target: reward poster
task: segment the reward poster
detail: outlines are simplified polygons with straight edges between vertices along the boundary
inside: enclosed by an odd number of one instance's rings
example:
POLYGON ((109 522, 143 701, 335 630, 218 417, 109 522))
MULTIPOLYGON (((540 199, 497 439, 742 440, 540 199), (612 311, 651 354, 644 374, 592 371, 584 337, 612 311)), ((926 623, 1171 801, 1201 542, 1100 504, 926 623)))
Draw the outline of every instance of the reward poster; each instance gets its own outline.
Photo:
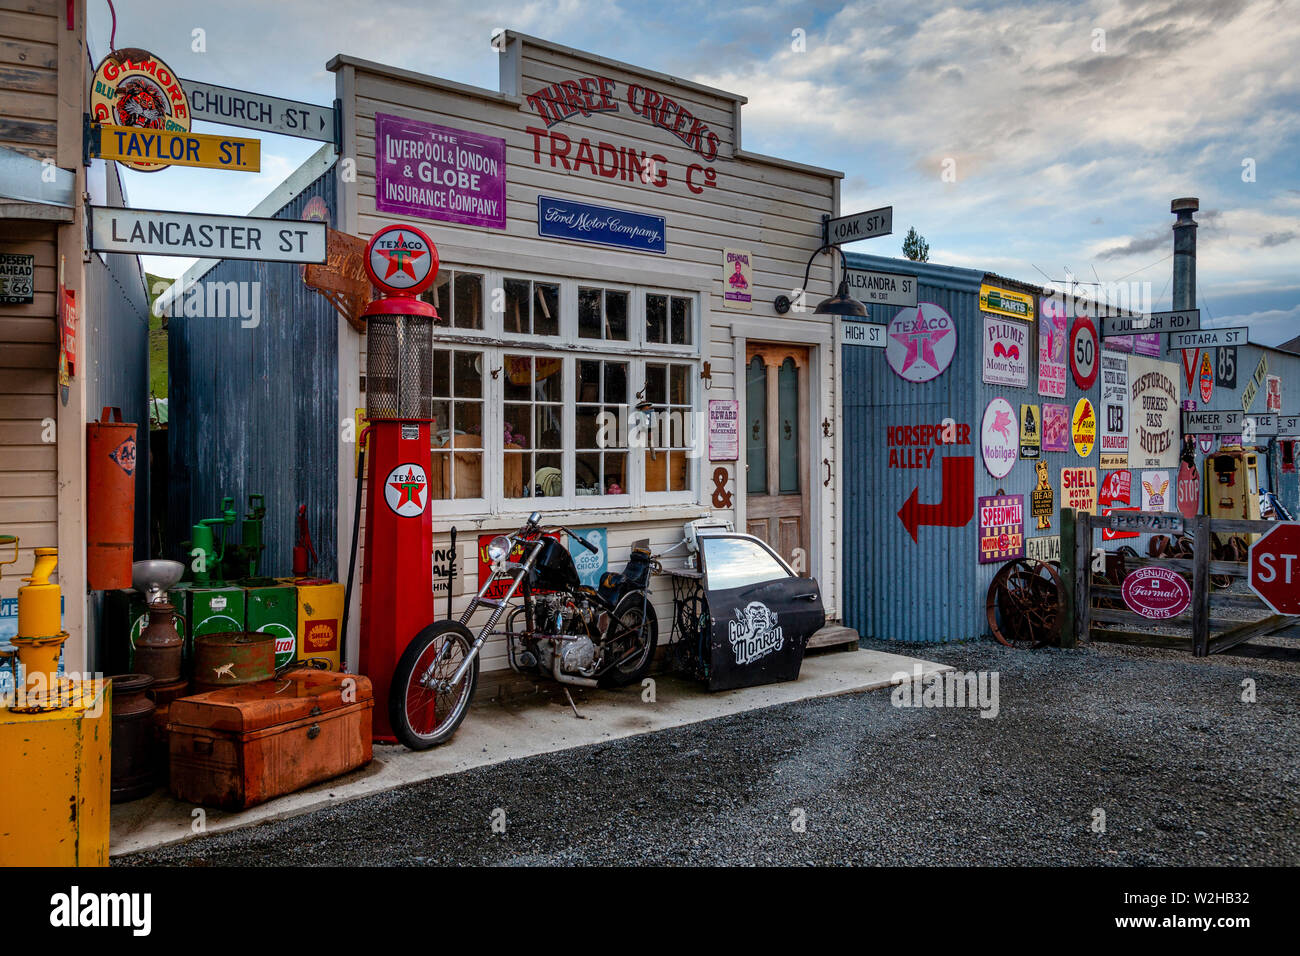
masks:
POLYGON ((1180 372, 1177 364, 1134 355, 1129 360, 1129 465, 1133 468, 1175 469, 1178 463, 1180 418, 1180 372))

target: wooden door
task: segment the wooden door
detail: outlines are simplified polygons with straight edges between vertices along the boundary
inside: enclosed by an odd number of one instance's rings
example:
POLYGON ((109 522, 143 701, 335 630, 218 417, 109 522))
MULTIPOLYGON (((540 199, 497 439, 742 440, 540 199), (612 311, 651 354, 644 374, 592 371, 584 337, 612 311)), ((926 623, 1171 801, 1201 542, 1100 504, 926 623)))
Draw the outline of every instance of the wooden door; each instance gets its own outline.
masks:
POLYGON ((775 343, 747 343, 745 383, 746 393, 746 420, 744 430, 746 473, 746 520, 748 532, 769 543, 800 575, 809 575, 809 425, 809 348, 775 343))

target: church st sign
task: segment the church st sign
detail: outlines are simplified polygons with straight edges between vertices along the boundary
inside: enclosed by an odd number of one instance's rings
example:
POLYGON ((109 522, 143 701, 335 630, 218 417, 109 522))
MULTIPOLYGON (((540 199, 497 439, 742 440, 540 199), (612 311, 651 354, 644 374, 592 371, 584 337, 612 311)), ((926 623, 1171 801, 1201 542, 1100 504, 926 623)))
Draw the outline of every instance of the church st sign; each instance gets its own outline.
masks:
POLYGON ((182 78, 181 83, 188 95, 191 115, 195 119, 326 142, 335 143, 335 111, 331 108, 255 93, 238 90, 182 78))
POLYGON ((90 207, 91 218, 92 250, 103 252, 207 258, 224 258, 323 264, 326 258, 326 225, 320 222, 199 214, 167 211, 90 207))
POLYGON ((846 273, 846 277, 851 295, 865 304, 871 304, 902 307, 914 307, 917 303, 917 282, 915 276, 850 268, 846 273))

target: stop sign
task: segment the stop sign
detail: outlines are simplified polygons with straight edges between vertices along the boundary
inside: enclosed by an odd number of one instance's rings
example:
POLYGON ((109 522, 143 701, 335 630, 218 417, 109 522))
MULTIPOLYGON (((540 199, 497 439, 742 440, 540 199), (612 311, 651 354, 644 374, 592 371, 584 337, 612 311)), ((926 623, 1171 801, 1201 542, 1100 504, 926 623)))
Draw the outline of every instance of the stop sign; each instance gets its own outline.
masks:
POLYGON ((1268 530, 1249 548, 1249 582, 1253 591, 1276 612, 1289 615, 1300 615, 1300 523, 1282 523, 1268 530))

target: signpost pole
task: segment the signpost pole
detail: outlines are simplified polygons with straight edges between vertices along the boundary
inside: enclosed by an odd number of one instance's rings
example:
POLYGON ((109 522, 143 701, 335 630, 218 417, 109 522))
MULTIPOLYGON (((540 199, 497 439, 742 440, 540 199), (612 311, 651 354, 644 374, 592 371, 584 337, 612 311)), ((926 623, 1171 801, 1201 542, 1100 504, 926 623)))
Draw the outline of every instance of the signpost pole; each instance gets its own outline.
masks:
POLYGON ((1091 623, 1090 619, 1091 605, 1090 588, 1091 572, 1093 516, 1085 511, 1077 511, 1074 531, 1076 536, 1074 555, 1074 584, 1076 597, 1074 638, 1076 642, 1089 640, 1091 623))
POLYGON ((1210 517, 1199 516, 1190 520, 1195 523, 1194 534, 1192 597, 1192 632, 1193 654, 1197 657, 1208 656, 1209 622, 1209 565, 1211 549, 1210 517))
POLYGON ((1062 648, 1072 648, 1076 646, 1075 621, 1075 578, 1074 574, 1076 535, 1074 510, 1070 508, 1062 508, 1060 513, 1061 529, 1061 576, 1063 595, 1062 615, 1059 624, 1059 643, 1062 648))

